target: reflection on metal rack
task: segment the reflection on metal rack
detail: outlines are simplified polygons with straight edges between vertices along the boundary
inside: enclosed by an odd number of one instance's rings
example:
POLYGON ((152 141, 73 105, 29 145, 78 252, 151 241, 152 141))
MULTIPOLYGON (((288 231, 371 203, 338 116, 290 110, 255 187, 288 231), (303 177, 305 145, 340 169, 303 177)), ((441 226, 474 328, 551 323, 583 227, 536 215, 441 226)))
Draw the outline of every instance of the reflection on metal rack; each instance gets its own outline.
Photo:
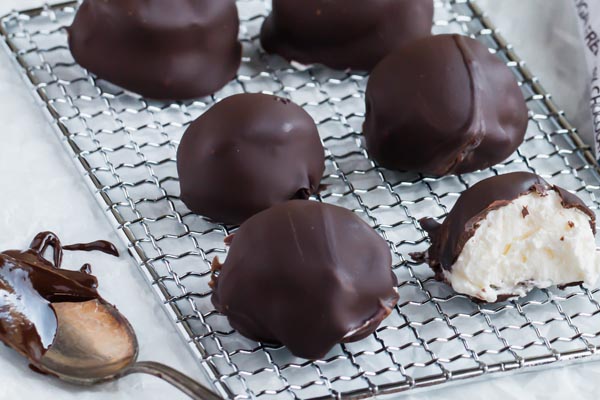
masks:
POLYGON ((215 96, 188 102, 164 103, 144 99, 91 76, 74 62, 67 47, 65 27, 72 21, 77 1, 8 15, 0 20, 0 30, 6 48, 41 103, 95 194, 111 217, 191 349, 223 397, 313 398, 346 395, 357 398, 391 393, 511 370, 594 356, 600 345, 600 290, 582 287, 536 291, 523 300, 481 307, 433 280, 427 267, 413 263, 406 254, 427 248, 427 238, 416 221, 425 215, 443 218, 463 189, 485 177, 516 170, 535 171, 551 181, 576 192, 595 210, 599 207, 600 177, 593 157, 560 111, 473 1, 437 1, 434 32, 459 32, 478 38, 507 63, 517 76, 531 111, 527 140, 509 160, 491 169, 469 175, 432 178, 380 169, 369 159, 360 133, 364 112, 364 93, 367 77, 363 74, 333 71, 317 66, 300 70, 278 58, 263 54, 256 37, 268 7, 266 0, 239 0, 244 58, 238 77, 215 96), (180 200, 175 161, 176 147, 186 126, 215 102, 231 94, 244 91, 277 93, 303 105, 318 123, 327 152, 326 189, 317 199, 350 208, 371 224, 387 240, 394 255, 394 270, 398 277, 401 300, 395 310, 374 335, 360 342, 337 346, 324 360, 312 362, 292 357, 284 348, 253 342, 236 334, 210 304, 209 263, 214 256, 227 253, 222 239, 234 228, 218 225, 190 213, 180 200))

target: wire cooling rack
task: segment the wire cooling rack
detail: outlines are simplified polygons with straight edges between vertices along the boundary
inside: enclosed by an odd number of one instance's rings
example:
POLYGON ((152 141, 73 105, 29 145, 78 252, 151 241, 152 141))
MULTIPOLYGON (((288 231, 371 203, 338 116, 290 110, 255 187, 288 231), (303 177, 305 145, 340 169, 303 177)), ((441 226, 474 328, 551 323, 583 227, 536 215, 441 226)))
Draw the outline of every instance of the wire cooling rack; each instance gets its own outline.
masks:
POLYGON ((473 1, 437 1, 434 33, 459 32, 479 39, 508 64, 518 79, 531 112, 527 140, 509 160, 489 170, 460 176, 427 178, 418 174, 392 172, 379 168, 368 157, 360 131, 364 115, 365 74, 332 71, 317 65, 303 70, 262 52, 256 38, 269 5, 263 0, 239 0, 244 59, 237 78, 214 96, 187 102, 166 103, 146 100, 94 77, 76 64, 69 52, 65 28, 74 16, 77 2, 12 13, 0 19, 0 29, 6 49, 39 100, 83 175, 118 229, 172 319, 220 394, 230 398, 275 398, 364 397, 387 394, 508 371, 596 356, 600 345, 600 290, 581 287, 535 291, 524 299, 495 305, 479 306, 434 280, 428 267, 412 262, 406 254, 427 249, 428 240, 416 221, 426 215, 442 219, 463 190, 485 177, 516 170, 530 170, 579 194, 593 209, 597 209, 600 180, 594 158, 540 85, 473 1), (311 362, 293 357, 285 348, 250 341, 237 334, 210 304, 210 260, 227 252, 222 240, 235 228, 216 224, 190 213, 180 200, 175 158, 177 145, 187 125, 216 102, 233 93, 244 92, 272 92, 301 104, 317 120, 328 159, 324 182, 328 187, 317 199, 350 208, 371 224, 388 242, 394 256, 394 271, 398 277, 400 301, 390 316, 372 336, 360 342, 336 346, 323 360, 311 362))

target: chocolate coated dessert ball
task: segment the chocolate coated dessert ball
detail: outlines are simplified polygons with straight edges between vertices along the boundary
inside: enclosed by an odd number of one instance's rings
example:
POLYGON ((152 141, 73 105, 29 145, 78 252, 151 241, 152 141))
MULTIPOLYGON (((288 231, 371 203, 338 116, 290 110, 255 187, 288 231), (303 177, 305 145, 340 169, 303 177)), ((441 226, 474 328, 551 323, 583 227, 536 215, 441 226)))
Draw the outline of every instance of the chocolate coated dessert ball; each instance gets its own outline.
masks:
POLYGON ((85 0, 79 9, 72 25, 69 29, 69 45, 76 62, 99 77, 147 97, 161 99, 184 99, 205 96, 218 90, 234 77, 241 61, 241 46, 238 41, 239 21, 235 0, 85 0))
POLYGON ((302 108, 286 99, 264 94, 240 94, 225 99, 214 106, 189 126, 178 147, 177 160, 182 200, 194 212, 211 218, 216 221, 231 224, 239 224, 251 216, 278 203, 297 198, 305 199, 318 192, 324 168, 324 150, 314 121, 302 108))
POLYGON ((595 242, 595 215, 578 197, 559 187, 551 185, 535 174, 524 172, 516 172, 489 178, 478 183, 463 193, 442 225, 431 219, 422 219, 421 224, 431 237, 431 246, 426 253, 412 255, 418 260, 426 261, 436 273, 438 279, 448 282, 456 291, 485 302, 503 301, 510 298, 524 296, 535 287, 544 288, 554 285, 561 287, 580 283, 595 284, 600 274, 600 265, 595 242))
POLYGON ((233 238, 228 256, 224 264, 214 261, 213 292, 212 301, 218 311, 227 316, 232 327, 248 338, 266 343, 283 344, 296 356, 311 359, 322 358, 336 343, 360 340, 372 333, 387 316, 398 300, 396 288, 397 280, 391 269, 391 254, 387 243, 370 226, 349 210, 335 206, 306 200, 294 200, 273 207, 254 216, 243 224, 233 238))
POLYGON ((490 167, 508 158, 523 141, 528 122, 528 109, 514 76, 507 66, 478 41, 459 35, 437 35, 414 42, 384 59, 373 72, 367 87, 366 119, 364 125, 364 133, 370 155, 382 166, 390 169, 414 171, 436 176, 469 172, 490 167))
POLYGON ((261 44, 267 52, 278 54, 289 60, 293 60, 305 64, 320 63, 338 69, 348 68, 370 70, 383 58, 388 54, 413 40, 431 35, 433 15, 433 0, 427 0, 274 0, 271 15, 265 20, 261 33, 261 44))

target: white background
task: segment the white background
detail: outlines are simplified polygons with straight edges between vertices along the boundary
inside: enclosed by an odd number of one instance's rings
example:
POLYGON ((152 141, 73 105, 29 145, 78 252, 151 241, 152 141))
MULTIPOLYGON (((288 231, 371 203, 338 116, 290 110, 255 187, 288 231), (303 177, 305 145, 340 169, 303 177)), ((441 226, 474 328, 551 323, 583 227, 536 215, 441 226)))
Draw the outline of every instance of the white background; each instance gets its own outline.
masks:
MULTIPOLYGON (((0 183, 0 249, 24 248, 36 233, 43 230, 53 230, 66 242, 106 239, 121 244, 69 158, 4 53, 0 51, 0 183)), ((586 97, 587 84, 584 68, 583 53, 577 41, 574 16, 570 9, 572 0, 479 0, 493 14, 494 20, 548 89, 576 126, 583 130, 591 128, 586 97)), ((99 277, 101 293, 128 317, 139 335, 140 359, 164 362, 201 380, 202 374, 131 259, 121 245, 122 258, 118 259, 102 255, 67 256, 65 265, 78 266, 91 259, 94 273, 99 277)), ((121 381, 92 388, 73 387, 34 373, 28 369, 27 363, 8 348, 0 346, 0 399, 134 399, 181 399, 185 397, 153 377, 131 376, 121 381)), ((596 388, 600 370, 600 364, 595 363, 485 381, 401 398, 442 400, 461 397, 467 399, 562 399, 568 396, 584 399, 597 398, 596 388)), ((0 15, 14 8, 24 9, 43 3, 38 0, 0 0, 0 15)))

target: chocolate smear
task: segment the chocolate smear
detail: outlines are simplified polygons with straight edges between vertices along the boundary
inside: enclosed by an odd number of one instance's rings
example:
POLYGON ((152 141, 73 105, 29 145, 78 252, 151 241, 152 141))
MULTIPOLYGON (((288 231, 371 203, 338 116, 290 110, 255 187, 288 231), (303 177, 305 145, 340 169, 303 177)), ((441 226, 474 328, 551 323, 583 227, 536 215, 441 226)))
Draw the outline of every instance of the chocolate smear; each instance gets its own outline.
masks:
POLYGON ((57 320, 52 303, 65 302, 82 302, 93 300, 105 302, 97 291, 97 278, 90 274, 90 264, 85 264, 80 271, 76 271, 61 269, 63 250, 101 251, 114 256, 118 256, 118 251, 110 242, 101 241, 62 246, 58 237, 53 232, 42 232, 35 236, 28 250, 11 250, 0 253, 0 340, 30 360, 34 370, 40 370, 39 360, 52 345, 57 329, 57 320), (45 258, 44 253, 48 250, 52 250, 52 261, 45 258))

